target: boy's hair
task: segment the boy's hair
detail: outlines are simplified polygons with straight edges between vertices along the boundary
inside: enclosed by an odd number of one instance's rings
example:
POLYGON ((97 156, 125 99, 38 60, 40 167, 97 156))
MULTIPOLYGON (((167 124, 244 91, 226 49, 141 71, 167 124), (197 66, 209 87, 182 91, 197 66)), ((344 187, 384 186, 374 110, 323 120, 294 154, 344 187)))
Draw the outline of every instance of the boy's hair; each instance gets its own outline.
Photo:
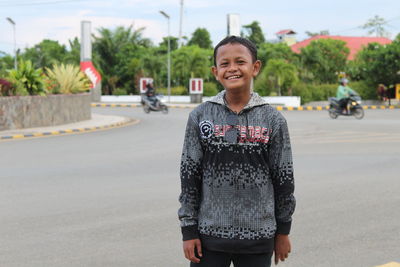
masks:
POLYGON ((241 37, 235 36, 229 36, 225 38, 216 45, 214 49, 214 66, 216 66, 216 57, 218 48, 224 45, 229 44, 240 44, 244 46, 249 50, 252 57, 253 62, 257 61, 257 49, 255 45, 249 40, 241 37))

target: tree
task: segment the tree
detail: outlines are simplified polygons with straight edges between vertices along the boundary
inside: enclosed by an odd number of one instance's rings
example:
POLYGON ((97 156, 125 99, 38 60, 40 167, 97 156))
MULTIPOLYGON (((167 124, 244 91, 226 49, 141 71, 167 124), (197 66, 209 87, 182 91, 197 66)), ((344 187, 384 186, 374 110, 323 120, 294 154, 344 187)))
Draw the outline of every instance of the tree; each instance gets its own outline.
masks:
POLYGON ((197 46, 185 46, 173 52, 172 56, 173 68, 173 78, 177 84, 186 86, 188 83, 190 78, 200 77, 207 80, 210 76, 210 70, 212 54, 212 50, 203 49, 197 46))
POLYGON ((307 46, 302 49, 300 54, 301 64, 306 70, 312 73, 316 81, 322 83, 333 83, 337 82, 337 73, 344 70, 346 66, 347 58, 349 53, 349 49, 344 41, 339 40, 327 39, 321 39, 313 41, 307 46))
POLYGON ((178 49, 178 38, 176 37, 171 36, 169 37, 164 37, 162 42, 159 44, 159 48, 162 53, 167 53, 168 51, 168 38, 170 41, 170 50, 173 51, 177 49, 178 49))
POLYGON ((117 88, 124 88, 127 90, 133 91, 136 86, 135 81, 135 74, 128 71, 133 69, 131 65, 133 58, 141 58, 146 54, 147 50, 151 46, 151 42, 147 39, 142 37, 143 28, 133 31, 132 26, 127 28, 121 26, 112 31, 103 27, 98 30, 98 36, 94 36, 93 50, 95 62, 97 62, 99 70, 103 78, 102 81, 104 90, 106 94, 111 94, 117 88))
POLYGON ((243 27, 245 31, 244 36, 246 38, 253 42, 258 48, 259 46, 260 48, 261 44, 265 43, 265 38, 261 28, 258 21, 253 21, 251 24, 245 25, 243 27))
POLYGON ((388 36, 389 33, 385 30, 384 25, 388 24, 387 23, 387 21, 383 18, 382 18, 377 15, 374 15, 376 16, 372 18, 367 21, 367 23, 360 27, 363 29, 368 29, 368 34, 374 34, 378 37, 383 37, 388 36))
POLYGON ((39 68, 51 67, 54 64, 61 63, 64 59, 67 54, 67 51, 65 45, 60 45, 57 41, 45 39, 38 44, 31 48, 26 49, 21 56, 24 60, 31 60, 34 65, 34 67, 39 68))
POLYGON ((67 49, 67 52, 62 63, 69 64, 79 65, 80 61, 80 43, 78 38, 76 36, 73 40, 69 40, 69 49, 67 49))
POLYGON ((395 84, 400 83, 400 40, 395 40, 394 42, 388 45, 381 45, 377 43, 371 43, 365 48, 357 54, 355 61, 357 65, 358 75, 361 79, 367 81, 371 86, 373 88, 379 84, 384 84, 389 87, 393 87, 395 84))
POLYGON ((288 62, 296 64, 298 60, 298 55, 293 52, 289 46, 285 43, 264 43, 259 47, 258 52, 258 58, 262 61, 263 67, 267 64, 270 59, 283 59, 287 61, 288 62))
POLYGON ((290 89, 294 83, 298 82, 297 70, 296 66, 292 64, 288 63, 282 59, 272 59, 268 61, 266 66, 260 75, 264 82, 269 81, 272 86, 277 92, 278 96, 282 95, 282 89, 286 89, 286 94, 291 94, 290 89))
POLYGON ((322 30, 319 32, 314 32, 306 31, 305 33, 310 37, 312 37, 320 35, 329 35, 329 33, 330 35, 329 30, 322 30))
POLYGON ((0 51, 0 78, 8 75, 7 70, 12 69, 14 66, 14 58, 10 55, 0 51))
POLYGON ((210 38, 210 33, 204 28, 197 28, 193 33, 191 38, 188 43, 189 47, 191 45, 197 45, 201 48, 208 49, 212 49, 212 42, 210 38))
MULTIPOLYGON (((152 77, 156 86, 164 85, 163 81, 167 82, 167 55, 163 55, 161 56, 157 55, 157 49, 153 48, 147 48, 147 53, 143 53, 143 55, 140 59, 140 64, 139 66, 143 75, 147 77, 152 77)), ((166 82, 165 85, 166 87, 166 82)))

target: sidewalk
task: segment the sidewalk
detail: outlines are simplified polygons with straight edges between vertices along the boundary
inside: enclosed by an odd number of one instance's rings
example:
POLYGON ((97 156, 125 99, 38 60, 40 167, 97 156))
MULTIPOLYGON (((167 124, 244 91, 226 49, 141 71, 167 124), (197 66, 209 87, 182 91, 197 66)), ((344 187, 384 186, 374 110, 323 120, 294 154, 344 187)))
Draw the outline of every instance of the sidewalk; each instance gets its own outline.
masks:
POLYGON ((35 137, 57 135, 69 134, 87 132, 115 128, 137 123, 140 121, 126 117, 106 115, 103 115, 92 113, 92 116, 91 120, 82 121, 74 123, 62 125, 47 127, 43 127, 20 129, 16 129, 10 130, 0 131, 0 141, 14 139, 30 138, 35 137))

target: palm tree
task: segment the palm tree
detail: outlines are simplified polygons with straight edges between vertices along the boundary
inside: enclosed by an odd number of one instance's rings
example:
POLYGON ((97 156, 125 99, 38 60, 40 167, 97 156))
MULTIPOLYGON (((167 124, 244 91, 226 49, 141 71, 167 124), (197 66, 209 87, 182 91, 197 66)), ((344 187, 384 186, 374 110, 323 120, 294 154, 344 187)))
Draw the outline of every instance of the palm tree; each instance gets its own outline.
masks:
POLYGON ((98 29, 98 36, 93 36, 95 40, 93 46, 95 63, 96 61, 98 64, 99 70, 103 78, 103 86, 106 91, 111 92, 113 88, 122 87, 128 88, 135 87, 134 81, 135 73, 129 73, 133 70, 130 66, 133 58, 141 58, 143 53, 143 48, 149 48, 151 44, 150 40, 142 37, 143 28, 133 30, 131 25, 128 29, 121 26, 113 30, 102 28, 98 29))
POLYGON ((292 64, 288 63, 284 60, 280 59, 272 59, 268 61, 267 65, 263 71, 261 75, 268 78, 271 82, 275 84, 278 90, 278 95, 281 96, 282 94, 281 90, 283 85, 289 88, 298 80, 297 71, 296 67, 292 64))
POLYGON ((181 85, 187 85, 190 78, 200 77, 206 79, 210 76, 210 70, 211 63, 210 59, 211 57, 212 51, 202 49, 197 46, 185 46, 173 52, 173 69, 174 75, 181 85))

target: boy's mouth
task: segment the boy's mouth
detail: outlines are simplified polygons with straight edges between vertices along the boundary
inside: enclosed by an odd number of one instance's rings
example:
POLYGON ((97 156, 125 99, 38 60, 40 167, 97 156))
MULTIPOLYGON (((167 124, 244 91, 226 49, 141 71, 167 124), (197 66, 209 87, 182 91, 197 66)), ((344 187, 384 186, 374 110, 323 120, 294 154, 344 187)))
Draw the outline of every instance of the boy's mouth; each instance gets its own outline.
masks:
POLYGON ((233 75, 226 78, 227 80, 238 79, 242 77, 239 75, 233 75))

